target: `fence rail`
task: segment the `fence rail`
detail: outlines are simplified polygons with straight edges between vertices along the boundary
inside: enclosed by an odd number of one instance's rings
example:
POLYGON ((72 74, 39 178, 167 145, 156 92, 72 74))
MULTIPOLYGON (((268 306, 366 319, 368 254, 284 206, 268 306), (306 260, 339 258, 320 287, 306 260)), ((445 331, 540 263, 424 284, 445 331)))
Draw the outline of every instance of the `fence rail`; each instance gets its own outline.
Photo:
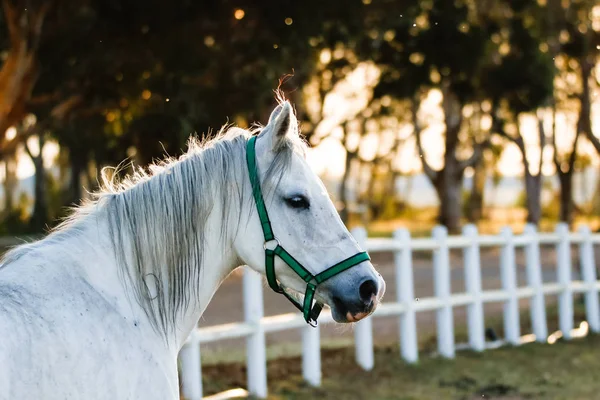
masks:
MULTIPOLYGON (((436 311, 437 351, 442 357, 453 358, 457 349, 468 348, 478 352, 502 344, 519 345, 533 341, 544 342, 555 340, 559 335, 567 340, 581 335, 588 329, 600 333, 599 282, 596 273, 593 245, 600 243, 600 234, 593 234, 586 225, 573 234, 565 224, 558 224, 554 233, 537 233, 534 226, 528 224, 522 234, 514 236, 510 228, 504 228, 499 235, 479 235, 475 225, 465 225, 461 236, 449 236, 446 229, 440 226, 433 229, 431 238, 412 238, 406 229, 395 230, 392 239, 368 238, 364 228, 354 229, 352 233, 360 244, 370 252, 394 252, 397 301, 381 303, 373 315, 356 324, 354 331, 357 364, 369 371, 374 365, 372 318, 395 316, 399 317, 401 357, 408 363, 416 363, 419 359, 417 338, 416 313, 426 311, 436 311), (433 251, 434 297, 414 298, 412 255, 416 251, 433 251), (482 290, 481 277, 480 248, 500 247, 500 273, 502 289, 482 290), (495 343, 486 342, 484 324, 484 303, 503 302, 504 339, 495 343), (452 294, 450 288, 450 249, 463 249, 465 292, 452 294), (540 245, 555 245, 557 257, 557 282, 543 284, 540 259, 540 245), (467 306, 468 345, 459 347, 455 342, 453 307, 467 306), (559 333, 548 335, 545 301, 547 295, 558 295, 559 333), (574 329, 573 295, 577 293, 584 293, 587 323, 574 329), (521 335, 519 299, 530 299, 530 315, 533 333, 521 335), (518 287, 517 281, 515 252, 517 248, 524 248, 527 286, 518 287), (582 280, 571 280, 571 245, 577 245, 582 280)), ((267 333, 291 329, 302 329, 303 378, 311 385, 319 387, 321 380, 319 328, 308 327, 300 313, 294 313, 263 317, 263 285, 261 276, 246 267, 243 276, 245 321, 196 329, 190 335, 180 354, 182 387, 185 398, 191 400, 202 400, 202 390, 200 344, 234 338, 247 338, 247 387, 249 394, 262 398, 267 397, 267 378, 265 337, 267 333)), ((329 310, 324 310, 319 320, 320 325, 334 322, 329 310)))

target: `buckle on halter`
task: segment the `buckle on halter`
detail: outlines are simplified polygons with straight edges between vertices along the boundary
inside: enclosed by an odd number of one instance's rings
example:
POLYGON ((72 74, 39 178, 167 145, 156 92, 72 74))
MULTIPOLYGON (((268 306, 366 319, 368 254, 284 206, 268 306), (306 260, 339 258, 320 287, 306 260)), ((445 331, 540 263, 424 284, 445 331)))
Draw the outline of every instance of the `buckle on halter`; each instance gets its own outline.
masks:
POLYGON ((307 322, 311 327, 316 328, 318 325, 318 321, 311 318, 307 322))
POLYGON ((274 238, 268 241, 265 241, 263 244, 263 248, 266 252, 266 250, 274 251, 279 245, 280 247, 280 243, 276 237, 274 237, 274 238), (274 242, 275 243, 275 247, 274 245, 271 249, 267 245, 274 242))

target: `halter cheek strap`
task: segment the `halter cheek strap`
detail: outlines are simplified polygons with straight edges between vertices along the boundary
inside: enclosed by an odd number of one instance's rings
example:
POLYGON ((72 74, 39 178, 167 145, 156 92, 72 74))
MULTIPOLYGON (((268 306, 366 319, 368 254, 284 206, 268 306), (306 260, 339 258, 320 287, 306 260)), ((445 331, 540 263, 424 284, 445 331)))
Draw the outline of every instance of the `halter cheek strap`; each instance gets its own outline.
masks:
POLYGON ((370 259, 369 255, 365 252, 358 253, 338 263, 316 275, 312 275, 307 269, 282 247, 274 235, 270 220, 263 199, 256 160, 256 135, 247 142, 247 164, 254 197, 264 236, 265 264, 267 280, 272 290, 283 295, 302 312, 305 320, 312 326, 316 326, 318 317, 323 307, 322 303, 317 300, 312 307, 315 293, 319 284, 350 268, 370 259), (275 255, 282 259, 307 285, 304 300, 302 304, 292 297, 277 281, 275 271, 275 255))

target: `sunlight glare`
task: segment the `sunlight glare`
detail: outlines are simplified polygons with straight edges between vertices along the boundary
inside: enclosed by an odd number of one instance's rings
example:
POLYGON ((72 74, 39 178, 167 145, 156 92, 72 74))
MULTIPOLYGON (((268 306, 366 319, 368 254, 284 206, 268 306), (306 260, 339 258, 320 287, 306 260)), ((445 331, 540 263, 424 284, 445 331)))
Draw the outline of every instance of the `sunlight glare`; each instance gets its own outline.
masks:
MULTIPOLYGON (((25 179, 35 175, 35 170, 34 165, 31 159, 22 146, 18 146, 17 155, 18 164, 16 174, 18 179, 25 179)), ((57 142, 53 141, 47 141, 43 148, 44 166, 46 169, 50 169, 55 166, 56 166, 55 161, 59 153, 59 146, 57 142)), ((39 154, 39 146, 36 139, 32 141, 33 138, 29 138, 28 143, 31 143, 30 149, 34 155, 39 154)))
POLYGON ((10 126, 5 132, 5 138, 9 141, 13 140, 17 135, 17 130, 14 126, 10 126))
POLYGON ((236 9, 234 12, 234 17, 236 20, 240 20, 244 18, 245 14, 245 11, 242 9, 236 9))
POLYGON ((332 57, 330 49, 323 49, 320 54, 320 62, 323 64, 328 64, 331 60, 332 57))
POLYGON ((307 154, 307 161, 318 175, 334 178, 338 178, 342 176, 344 172, 345 152, 339 141, 332 138, 326 138, 316 148, 310 148, 307 154))
POLYGON ((27 146, 33 155, 33 156, 37 157, 39 154, 40 149, 39 148, 39 142, 37 136, 35 137, 32 136, 27 139, 27 146))

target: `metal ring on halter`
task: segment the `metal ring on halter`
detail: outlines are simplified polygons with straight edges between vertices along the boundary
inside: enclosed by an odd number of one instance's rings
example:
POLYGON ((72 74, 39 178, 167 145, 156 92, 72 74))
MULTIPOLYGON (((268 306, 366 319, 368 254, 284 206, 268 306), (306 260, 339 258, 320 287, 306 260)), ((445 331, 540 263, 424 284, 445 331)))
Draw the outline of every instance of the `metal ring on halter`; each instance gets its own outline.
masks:
POLYGON ((270 250, 272 251, 279 246, 280 246, 280 244, 279 240, 275 237, 274 238, 268 241, 265 241, 263 245, 263 249, 266 250, 270 250), (268 249, 267 246, 268 243, 272 243, 270 242, 275 242, 276 244, 272 249, 268 249))

